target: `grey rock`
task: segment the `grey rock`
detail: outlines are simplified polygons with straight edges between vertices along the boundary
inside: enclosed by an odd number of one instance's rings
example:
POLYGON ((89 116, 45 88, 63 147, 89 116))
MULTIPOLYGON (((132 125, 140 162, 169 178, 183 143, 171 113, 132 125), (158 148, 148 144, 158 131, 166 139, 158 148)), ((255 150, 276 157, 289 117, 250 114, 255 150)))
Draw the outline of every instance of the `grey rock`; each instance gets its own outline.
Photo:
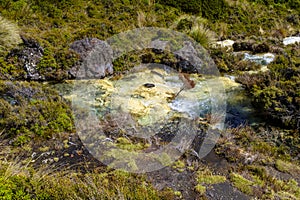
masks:
POLYGON ((80 57, 80 61, 77 65, 72 67, 69 71, 70 76, 73 78, 85 79, 86 78, 102 78, 108 75, 113 73, 113 67, 112 63, 113 59, 113 52, 110 46, 104 41, 94 38, 87 38, 80 40, 76 41, 70 45, 70 49, 76 52, 80 57))
POLYGON ((191 73, 195 73, 199 72, 203 64, 203 60, 200 59, 197 51, 191 42, 185 42, 184 46, 173 54, 179 59, 179 62, 177 64, 179 69, 183 72, 191 73))

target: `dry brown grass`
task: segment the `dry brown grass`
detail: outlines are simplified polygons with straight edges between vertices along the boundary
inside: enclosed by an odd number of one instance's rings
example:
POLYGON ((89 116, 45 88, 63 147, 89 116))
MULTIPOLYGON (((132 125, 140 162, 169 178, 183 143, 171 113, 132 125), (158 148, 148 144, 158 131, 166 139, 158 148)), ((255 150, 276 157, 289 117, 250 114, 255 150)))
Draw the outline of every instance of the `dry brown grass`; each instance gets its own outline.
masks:
POLYGON ((16 24, 0 16, 0 54, 7 52, 11 49, 18 45, 18 44, 22 42, 19 34, 19 30, 16 24))

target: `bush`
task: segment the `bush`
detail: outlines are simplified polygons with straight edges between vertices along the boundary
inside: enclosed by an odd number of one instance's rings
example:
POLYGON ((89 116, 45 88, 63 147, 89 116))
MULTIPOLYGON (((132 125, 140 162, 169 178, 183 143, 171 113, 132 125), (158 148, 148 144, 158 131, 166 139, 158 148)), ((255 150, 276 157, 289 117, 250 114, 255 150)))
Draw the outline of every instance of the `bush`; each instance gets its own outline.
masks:
POLYGON ((73 130, 73 122, 69 105, 53 90, 46 88, 37 83, 18 82, 0 81, 0 130, 5 130, 5 136, 12 141, 14 145, 22 145, 37 137, 49 138, 54 134, 65 132, 69 132, 73 130))
POLYGON ((7 52, 9 50, 13 48, 20 43, 21 43, 21 39, 19 35, 18 27, 13 23, 7 20, 0 16, 0 55, 7 52))
POLYGON ((178 0, 164 1, 160 0, 157 2, 163 5, 171 6, 181 10, 186 13, 193 14, 199 14, 206 18, 214 21, 216 20, 225 18, 228 14, 227 11, 228 5, 225 0, 212 0, 208 1, 204 0, 194 0, 188 1, 182 0, 178 0))
POLYGON ((273 63, 268 66, 270 70, 268 73, 263 73, 251 75, 244 75, 238 79, 242 84, 246 85, 248 90, 253 98, 253 102, 256 107, 261 111, 263 110, 268 119, 278 126, 280 124, 286 127, 300 129, 300 94, 299 90, 300 86, 300 68, 299 51, 292 47, 288 50, 287 55, 279 55, 273 63))

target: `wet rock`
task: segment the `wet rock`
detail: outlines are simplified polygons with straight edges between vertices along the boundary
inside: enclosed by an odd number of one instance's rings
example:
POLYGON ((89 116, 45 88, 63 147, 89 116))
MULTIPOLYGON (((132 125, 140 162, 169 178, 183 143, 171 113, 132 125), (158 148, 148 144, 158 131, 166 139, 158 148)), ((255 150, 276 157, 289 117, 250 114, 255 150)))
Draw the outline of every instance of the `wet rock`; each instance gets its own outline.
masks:
POLYGON ((89 78, 102 78, 108 75, 113 73, 113 67, 112 63, 113 57, 113 52, 110 46, 104 41, 94 38, 87 38, 85 39, 76 41, 70 45, 70 49, 74 51, 79 54, 81 60, 77 65, 73 67, 69 70, 69 74, 71 78, 82 78, 80 79, 89 78))
POLYGON ((12 51, 8 57, 17 57, 18 59, 18 63, 23 67, 26 72, 26 74, 24 78, 28 80, 42 80, 46 79, 38 72, 37 66, 43 56, 44 50, 39 43, 31 39, 28 39, 24 37, 22 37, 23 42, 25 46, 24 48, 12 51))
POLYGON ((182 197, 182 199, 191 200, 197 199, 198 198, 198 194, 194 191, 194 186, 195 184, 193 180, 193 173, 187 170, 183 171, 185 172, 180 173, 176 170, 170 167, 166 167, 160 170, 151 172, 146 174, 148 179, 154 186, 156 189, 161 190, 165 188, 171 188, 175 191, 181 191, 182 197))
POLYGON ((158 39, 151 42, 151 48, 152 48, 160 52, 161 51, 165 50, 166 47, 168 43, 168 41, 163 41, 158 39))

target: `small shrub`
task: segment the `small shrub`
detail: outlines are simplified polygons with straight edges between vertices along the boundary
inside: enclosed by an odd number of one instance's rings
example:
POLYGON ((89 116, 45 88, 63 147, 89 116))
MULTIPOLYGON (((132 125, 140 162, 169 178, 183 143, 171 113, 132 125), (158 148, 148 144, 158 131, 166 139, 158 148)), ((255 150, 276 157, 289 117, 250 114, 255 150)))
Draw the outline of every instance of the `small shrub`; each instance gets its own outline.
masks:
POLYGON ((12 140, 14 145, 22 145, 36 137, 48 138, 55 134, 63 132, 70 132, 73 128, 73 121, 70 108, 67 102, 61 99, 55 91, 44 87, 37 83, 18 82, 0 81, 0 128, 1 130, 5 129, 5 133, 6 137, 12 140))

